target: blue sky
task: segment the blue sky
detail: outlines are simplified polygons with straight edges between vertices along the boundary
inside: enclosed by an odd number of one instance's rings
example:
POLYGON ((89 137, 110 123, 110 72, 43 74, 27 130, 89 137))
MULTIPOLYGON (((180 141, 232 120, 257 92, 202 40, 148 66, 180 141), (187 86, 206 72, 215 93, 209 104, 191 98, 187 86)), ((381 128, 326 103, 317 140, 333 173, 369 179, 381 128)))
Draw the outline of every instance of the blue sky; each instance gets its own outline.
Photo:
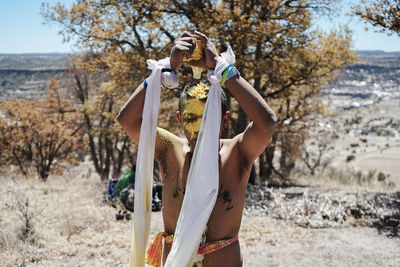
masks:
MULTIPOLYGON (((57 34, 59 29, 56 25, 48 26, 43 25, 44 20, 40 14, 42 0, 1 0, 0 9, 0 53, 26 53, 57 52, 71 52, 72 50, 69 44, 62 43, 62 36, 57 34)), ((60 2, 68 4, 74 2, 71 0, 64 0, 60 2)), ((55 1, 44 1, 47 2, 57 2, 55 1)))
POLYGON ((342 0, 338 5, 341 11, 339 16, 334 18, 330 20, 325 17, 321 17, 320 19, 316 21, 316 26, 321 29, 325 31, 329 31, 331 29, 337 29, 344 24, 348 24, 349 28, 353 30, 353 49, 358 50, 381 50, 389 52, 394 51, 400 51, 400 38, 398 35, 394 34, 390 36, 384 33, 380 33, 376 32, 376 28, 370 27, 372 26, 366 24, 358 18, 354 17, 346 16, 345 14, 350 12, 351 6, 356 4, 361 0, 342 0), (367 32, 365 29, 367 25, 369 29, 367 32))
MULTIPOLYGON (((62 43, 62 36, 58 34, 59 28, 55 25, 43 25, 43 19, 40 14, 40 9, 42 0, 2 0, 0 7, 0 53, 34 53, 57 52, 72 52, 71 44, 62 43)), ((375 33, 372 28, 367 32, 364 30, 365 24, 354 18, 352 19, 342 16, 331 21, 324 19, 317 20, 317 24, 321 29, 326 30, 333 28, 337 28, 339 24, 350 22, 349 26, 354 30, 353 39, 353 48, 357 50, 371 50, 400 51, 400 38, 396 35, 390 36, 380 33, 375 33)), ((351 3, 356 1, 346 0, 341 4, 345 13, 351 3)), ((62 0, 59 1, 68 5, 74 0, 62 0)), ((55 1, 43 1, 46 2, 57 2, 55 1)))

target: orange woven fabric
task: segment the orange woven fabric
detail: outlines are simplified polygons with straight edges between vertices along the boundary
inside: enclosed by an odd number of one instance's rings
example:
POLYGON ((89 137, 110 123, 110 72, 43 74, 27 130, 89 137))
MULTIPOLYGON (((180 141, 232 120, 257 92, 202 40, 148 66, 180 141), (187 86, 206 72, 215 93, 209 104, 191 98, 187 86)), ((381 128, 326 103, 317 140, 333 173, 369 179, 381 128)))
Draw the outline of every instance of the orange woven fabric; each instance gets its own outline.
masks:
MULTIPOLYGON (((159 232, 154 238, 150 244, 145 257, 145 263, 155 267, 160 267, 162 258, 162 239, 165 238, 165 242, 170 245, 172 244, 173 240, 173 235, 169 235, 165 232, 159 232)), ((199 246, 198 254, 203 255, 211 253, 219 250, 237 241, 239 236, 235 236, 229 239, 220 240, 208 243, 203 244, 199 246)))
POLYGON ((162 238, 165 238, 165 242, 168 244, 172 244, 173 240, 173 235, 168 235, 168 233, 164 232, 159 232, 154 238, 150 244, 145 257, 145 263, 150 265, 153 266, 157 267, 161 266, 162 250, 162 246, 163 246, 162 242, 162 238))
POLYGON ((238 240, 238 236, 235 236, 229 239, 220 240, 204 244, 199 246, 198 254, 201 255, 203 255, 211 253, 219 250, 237 241, 238 240))

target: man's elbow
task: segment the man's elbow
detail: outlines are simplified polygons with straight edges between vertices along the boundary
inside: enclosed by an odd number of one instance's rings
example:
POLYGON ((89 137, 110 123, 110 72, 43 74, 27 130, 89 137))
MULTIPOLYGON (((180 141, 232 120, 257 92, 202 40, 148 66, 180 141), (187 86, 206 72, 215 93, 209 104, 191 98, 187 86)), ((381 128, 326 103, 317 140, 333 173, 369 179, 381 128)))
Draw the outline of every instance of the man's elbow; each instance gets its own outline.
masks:
POLYGON ((116 119, 123 129, 126 130, 130 127, 131 122, 128 119, 127 115, 125 114, 123 109, 121 109, 116 118, 116 119))
POLYGON ((272 110, 272 113, 270 117, 270 126, 272 129, 273 130, 274 130, 277 124, 277 119, 275 114, 272 110))
POLYGON ((274 130, 275 128, 277 123, 277 119, 275 113, 271 110, 273 109, 268 109, 264 118, 264 122, 263 124, 265 129, 269 132, 275 131, 274 130))
POLYGON ((122 109, 117 116, 116 119, 121 126, 124 130, 124 131, 128 133, 128 134, 140 130, 140 127, 142 119, 141 117, 139 118, 132 118, 132 116, 130 116, 124 113, 122 109))
POLYGON ((121 109, 116 117, 116 119, 121 126, 124 124, 124 120, 122 115, 122 111, 121 109))

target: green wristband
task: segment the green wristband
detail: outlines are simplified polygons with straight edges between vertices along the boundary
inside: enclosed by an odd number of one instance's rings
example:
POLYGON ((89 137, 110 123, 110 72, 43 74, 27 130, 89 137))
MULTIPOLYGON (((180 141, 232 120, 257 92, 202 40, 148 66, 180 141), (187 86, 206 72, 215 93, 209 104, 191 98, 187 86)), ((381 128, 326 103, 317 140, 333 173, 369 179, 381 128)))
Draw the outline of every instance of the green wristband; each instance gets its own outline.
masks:
POLYGON ((220 83, 222 87, 223 86, 225 85, 225 82, 229 72, 234 66, 233 64, 232 64, 228 66, 223 73, 222 78, 220 83))

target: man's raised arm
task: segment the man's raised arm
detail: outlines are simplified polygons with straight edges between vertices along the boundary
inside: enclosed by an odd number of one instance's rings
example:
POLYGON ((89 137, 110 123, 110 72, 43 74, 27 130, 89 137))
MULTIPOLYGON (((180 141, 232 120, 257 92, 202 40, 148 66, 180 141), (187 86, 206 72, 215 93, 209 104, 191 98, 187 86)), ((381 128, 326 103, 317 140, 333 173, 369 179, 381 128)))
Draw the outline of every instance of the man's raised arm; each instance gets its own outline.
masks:
MULTIPOLYGON (((248 161, 248 164, 252 164, 256 158, 266 147, 271 138, 276 122, 276 118, 274 113, 253 86, 252 86, 243 78, 239 75, 235 75, 225 82, 225 85, 236 99, 241 107, 252 121, 247 128, 244 133, 238 135, 239 147, 243 159, 248 161)), ((201 40, 205 45, 204 51, 205 53, 205 58, 201 61, 191 63, 195 65, 210 69, 214 69, 216 65, 218 57, 217 51, 214 44, 207 38, 207 36, 199 32, 195 32, 194 37, 201 40)))
POLYGON ((130 97, 129 99, 121 109, 117 117, 117 120, 128 135, 137 145, 139 142, 140 130, 144 103, 146 91, 144 84, 142 83, 135 91, 130 97))
MULTIPOLYGON (((117 119, 121 126, 132 139, 137 145, 139 141, 141 123, 144 103, 146 93, 146 89, 143 82, 135 91, 119 112, 117 119)), ((195 45, 193 38, 188 32, 184 32, 179 38, 175 40, 170 55, 170 64, 172 69, 175 70, 181 67, 183 63, 183 56, 190 56, 194 49, 195 45)))
POLYGON ((276 123, 276 118, 274 113, 257 91, 243 78, 237 75, 226 81, 225 85, 229 90, 238 102, 240 106, 248 116, 252 122, 248 126, 244 133, 238 136, 239 140, 239 148, 245 159, 248 159, 250 165, 266 147, 270 140, 276 123))

